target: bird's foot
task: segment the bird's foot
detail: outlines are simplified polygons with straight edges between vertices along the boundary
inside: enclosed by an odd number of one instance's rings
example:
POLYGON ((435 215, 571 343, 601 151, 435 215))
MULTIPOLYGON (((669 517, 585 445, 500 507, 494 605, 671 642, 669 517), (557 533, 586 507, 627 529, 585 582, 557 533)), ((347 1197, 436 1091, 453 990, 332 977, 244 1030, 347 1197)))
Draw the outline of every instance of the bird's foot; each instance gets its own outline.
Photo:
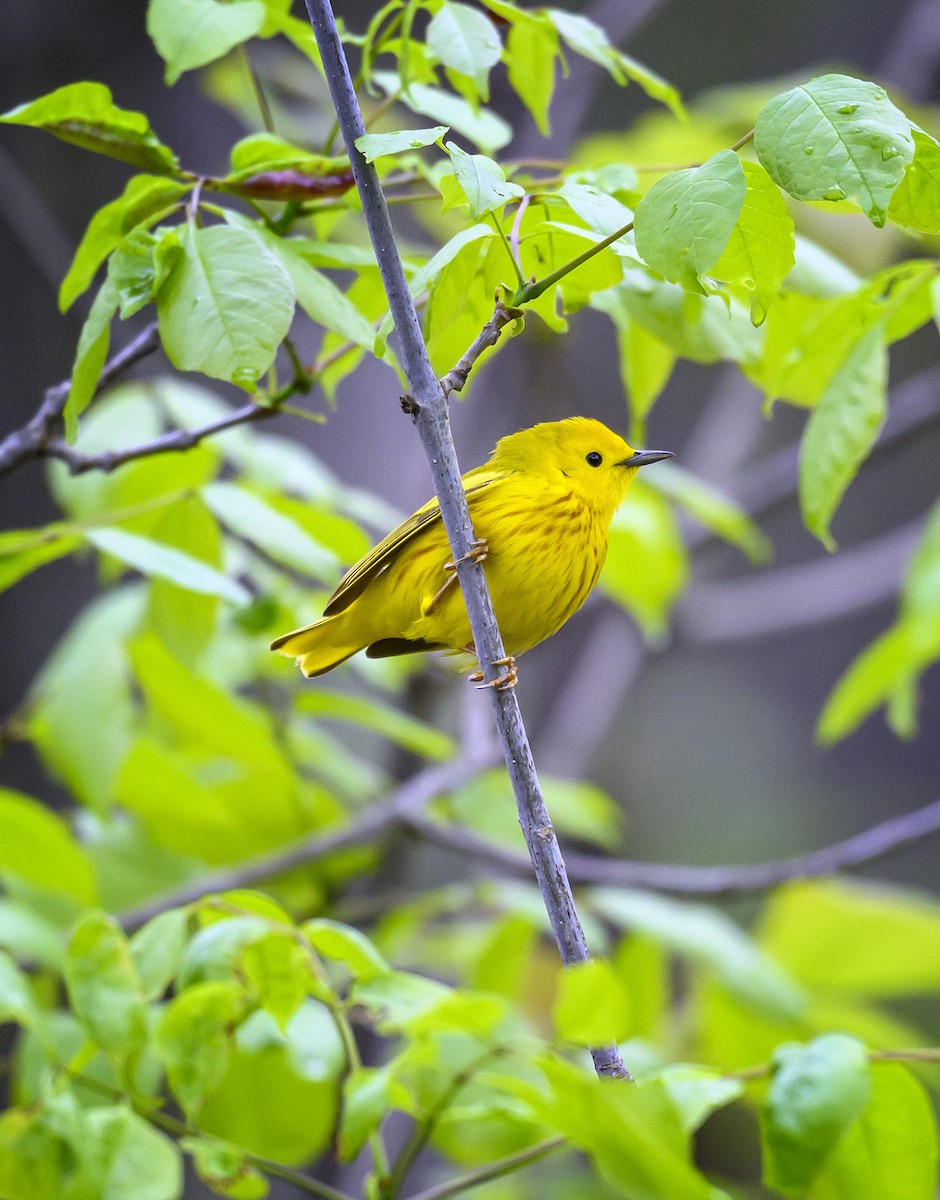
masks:
POLYGON ((473 562, 480 563, 484 561, 488 555, 489 550, 488 541, 484 538, 474 540, 465 554, 451 563, 444 563, 444 571, 456 572, 457 565, 464 562, 473 562))
POLYGON ((470 681, 478 685, 478 690, 484 690, 490 688, 501 691, 516 688, 518 681, 518 672, 514 657, 510 655, 496 660, 491 664, 495 667, 504 667, 505 671, 494 680, 484 683, 484 675, 482 671, 476 672, 469 677, 470 681))
POLYGON ((441 587, 423 608, 423 615, 427 616, 435 611, 446 594, 458 580, 456 570, 457 564, 465 561, 482 562, 488 555, 488 542, 484 539, 479 539, 471 544, 470 548, 465 555, 453 562, 444 563, 444 571, 449 573, 447 578, 441 587))

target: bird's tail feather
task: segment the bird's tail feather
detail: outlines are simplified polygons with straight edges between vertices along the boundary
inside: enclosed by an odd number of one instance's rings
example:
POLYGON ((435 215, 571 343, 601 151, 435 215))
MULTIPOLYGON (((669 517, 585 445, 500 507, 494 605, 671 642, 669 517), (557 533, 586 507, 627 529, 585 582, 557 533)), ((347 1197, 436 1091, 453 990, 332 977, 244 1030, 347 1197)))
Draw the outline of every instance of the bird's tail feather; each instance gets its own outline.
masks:
POLYGON ((347 614, 342 612, 281 636, 271 643, 271 650, 295 659, 306 677, 319 676, 331 670, 362 649, 366 644, 348 628, 347 614))

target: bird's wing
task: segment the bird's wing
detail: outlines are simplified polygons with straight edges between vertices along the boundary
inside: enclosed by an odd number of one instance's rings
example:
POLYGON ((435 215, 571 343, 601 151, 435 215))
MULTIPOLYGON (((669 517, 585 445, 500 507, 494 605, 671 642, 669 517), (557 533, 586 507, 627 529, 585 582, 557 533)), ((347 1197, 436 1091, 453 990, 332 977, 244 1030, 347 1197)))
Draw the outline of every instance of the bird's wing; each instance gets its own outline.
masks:
MULTIPOLYGON (((442 519, 438 500, 430 501, 387 535, 362 559, 344 575, 324 609, 324 616, 331 616, 344 610, 363 592, 370 582, 392 562, 400 550, 423 530, 442 519)), ((504 472, 495 473, 485 467, 467 473, 463 478, 465 490, 471 511, 479 494, 504 476, 504 472)))

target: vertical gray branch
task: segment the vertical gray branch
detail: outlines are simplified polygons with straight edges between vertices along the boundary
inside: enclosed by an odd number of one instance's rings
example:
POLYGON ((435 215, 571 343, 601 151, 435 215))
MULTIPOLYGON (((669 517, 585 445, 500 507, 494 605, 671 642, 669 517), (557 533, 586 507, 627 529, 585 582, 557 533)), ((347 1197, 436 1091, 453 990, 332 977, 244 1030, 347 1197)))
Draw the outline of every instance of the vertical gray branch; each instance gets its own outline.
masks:
MULTIPOLYGON (((434 485, 457 568, 480 665, 487 683, 497 679, 500 671, 493 664, 506 657, 482 566, 465 558, 475 539, 454 446, 444 391, 431 366, 393 232, 387 206, 376 171, 358 152, 354 141, 366 132, 329 0, 305 0, 349 156, 398 337, 402 361, 417 409, 415 420, 430 466, 434 485)), ((555 833, 543 797, 515 691, 489 688, 495 720, 516 799, 521 825, 562 960, 567 965, 588 961, 590 957, 555 833)), ((591 1051, 597 1072, 600 1076, 630 1078, 615 1045, 591 1051)))

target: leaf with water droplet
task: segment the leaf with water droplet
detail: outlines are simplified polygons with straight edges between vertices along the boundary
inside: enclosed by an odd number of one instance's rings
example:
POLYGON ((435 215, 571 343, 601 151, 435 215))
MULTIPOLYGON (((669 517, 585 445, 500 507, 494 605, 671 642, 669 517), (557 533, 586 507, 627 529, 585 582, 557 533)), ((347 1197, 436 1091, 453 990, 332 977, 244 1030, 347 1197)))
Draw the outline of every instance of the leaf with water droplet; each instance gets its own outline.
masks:
POLYGON ((725 249, 737 220, 746 191, 745 179, 740 158, 730 150, 722 150, 698 167, 672 172, 657 182, 638 204, 635 216, 635 237, 637 249, 647 264, 669 281, 680 284, 689 291, 704 292, 700 277, 708 273, 725 249))
POLYGON ((906 165, 913 159, 914 147, 909 121, 875 84, 842 75, 825 75, 774 97, 756 118, 754 145, 759 159, 776 183, 796 199, 809 201, 827 199, 832 188, 840 188, 845 198, 857 202, 875 226, 883 226, 890 198, 902 179, 906 165), (841 117, 853 115, 857 118, 850 127, 841 117))
POLYGON ((169 359, 180 370, 194 371, 235 384, 251 392, 273 362, 277 349, 289 330, 294 311, 295 293, 289 274, 253 231, 217 225, 200 229, 187 229, 179 241, 184 253, 178 255, 157 299, 160 336, 169 359))
POLYGON ((793 224, 779 189, 759 164, 745 162, 743 166, 747 190, 736 227, 722 256, 709 273, 715 279, 743 287, 749 300, 751 321, 756 326, 761 324, 783 280, 792 268, 794 261, 794 237, 793 224))

